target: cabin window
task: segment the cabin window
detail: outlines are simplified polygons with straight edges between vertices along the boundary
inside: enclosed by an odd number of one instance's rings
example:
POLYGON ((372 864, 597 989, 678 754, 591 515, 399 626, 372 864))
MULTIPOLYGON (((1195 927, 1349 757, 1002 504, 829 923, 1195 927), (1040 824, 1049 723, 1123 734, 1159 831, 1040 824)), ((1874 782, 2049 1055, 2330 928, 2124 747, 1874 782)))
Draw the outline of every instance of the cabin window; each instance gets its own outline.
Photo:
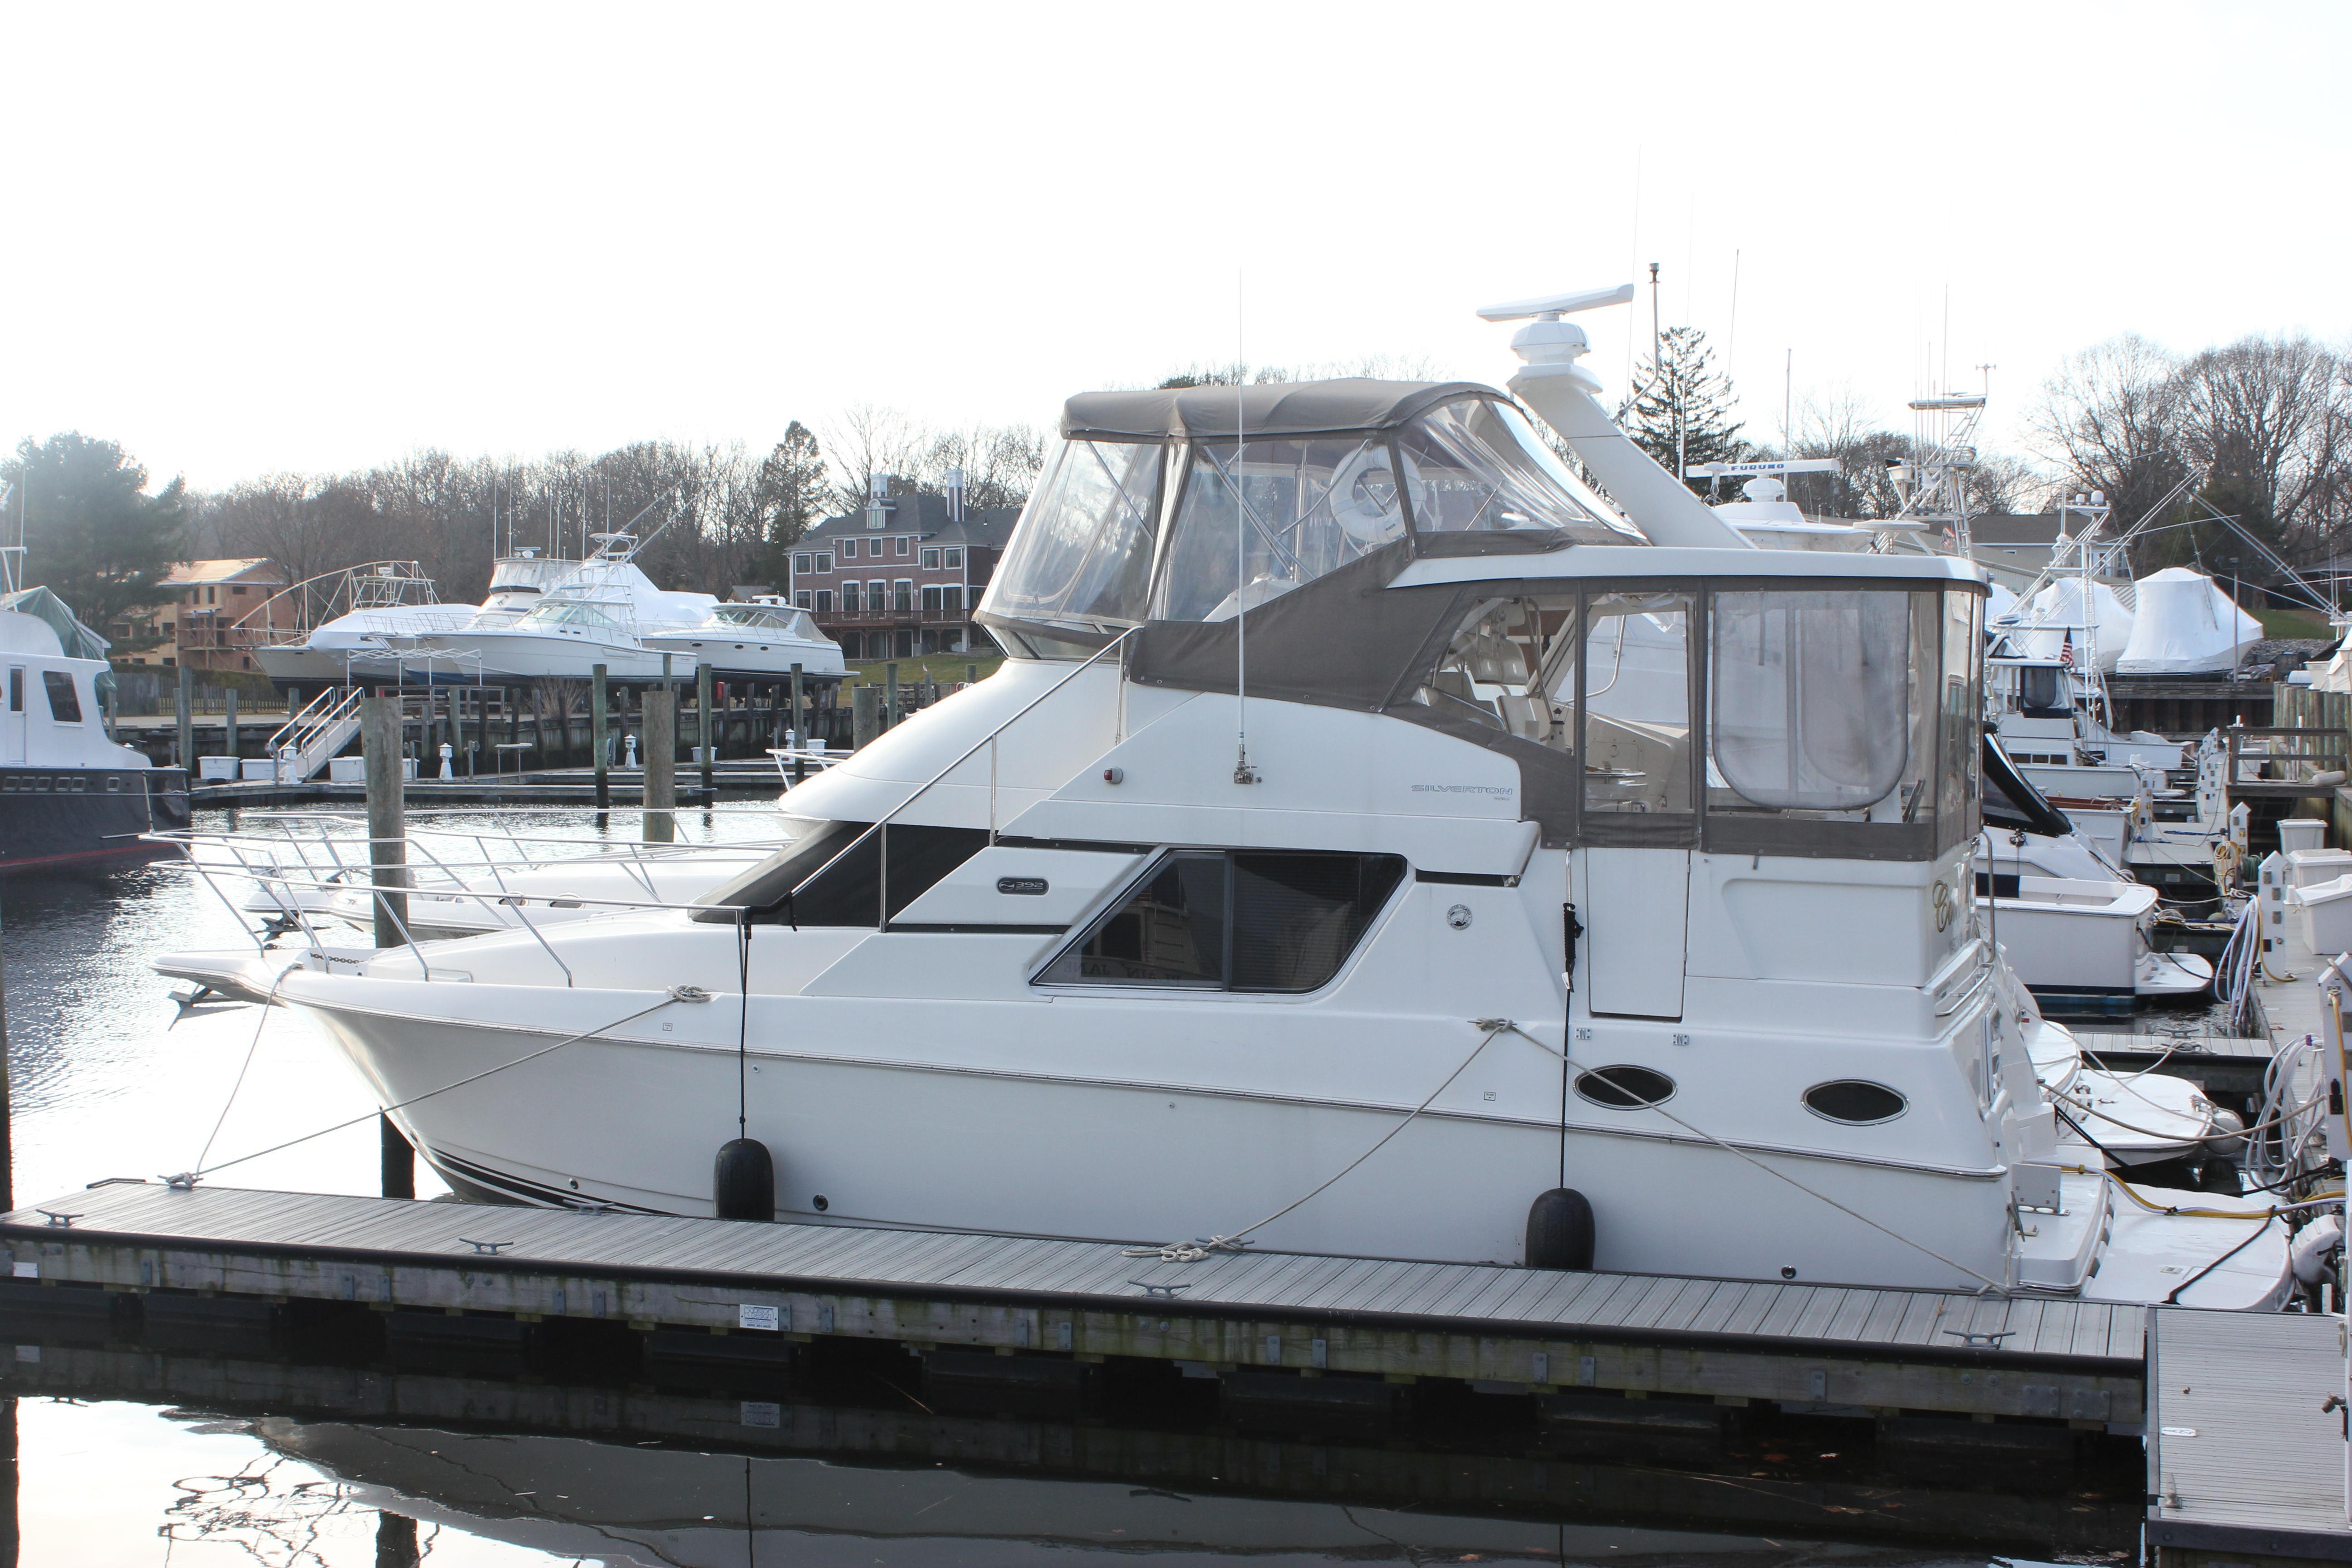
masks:
POLYGON ((1586 600, 1582 688, 1584 810, 1587 814, 1675 815, 1692 812, 1692 726, 1690 666, 1691 595, 1671 592, 1595 594, 1586 600))
POLYGON ((1317 437, 1313 438, 1196 442, 1155 601, 1155 618, 1213 622, 1230 619, 1244 603, 1252 608, 1337 569, 1405 534, 1393 454, 1384 438, 1317 437), (1246 586, 1235 593, 1237 567, 1246 586))
POLYGON ((45 691, 52 718, 56 722, 79 724, 82 721, 82 713, 77 691, 70 675, 62 671, 44 670, 42 674, 45 691))
POLYGON ((1294 994, 1317 990, 1333 979, 1402 879, 1405 863, 1394 856, 1240 850, 1175 852, 1165 858, 1129 897, 1037 976, 1040 983, 1192 986, 1247 993, 1294 994))
POLYGON ((1720 592, 1714 596, 1710 637, 1710 810, 1853 812, 1871 807, 1902 786, 1898 819, 1916 820, 1924 809, 1930 748, 1921 717, 1936 658, 1934 595, 1878 591, 1720 592))
POLYGON ((987 829, 898 824, 867 835, 867 824, 836 822, 829 825, 710 893, 704 901, 714 908, 695 914, 698 921, 733 923, 740 909, 750 908, 751 923, 872 928, 882 915, 884 846, 887 846, 887 913, 894 917, 989 843, 987 829))
POLYGON ((2065 697, 2062 693, 2060 666, 2017 666, 2019 688, 2018 700, 2020 711, 2028 716, 2064 716, 2069 710, 2065 697))
POLYGON ((1975 593, 1954 591, 1943 595, 1942 701, 1941 705, 1942 758, 1937 803, 1937 847, 1948 848, 1972 837, 1979 829, 1982 713, 1982 596, 1975 593))
POLYGON ((1025 621, 1132 624, 1143 618, 1157 516, 1162 447, 1157 443, 1064 442, 1024 510, 1010 552, 991 588, 990 610, 1025 621))
POLYGON ((23 667, 12 667, 9 673, 8 690, 9 711, 21 712, 25 708, 25 672, 23 667))

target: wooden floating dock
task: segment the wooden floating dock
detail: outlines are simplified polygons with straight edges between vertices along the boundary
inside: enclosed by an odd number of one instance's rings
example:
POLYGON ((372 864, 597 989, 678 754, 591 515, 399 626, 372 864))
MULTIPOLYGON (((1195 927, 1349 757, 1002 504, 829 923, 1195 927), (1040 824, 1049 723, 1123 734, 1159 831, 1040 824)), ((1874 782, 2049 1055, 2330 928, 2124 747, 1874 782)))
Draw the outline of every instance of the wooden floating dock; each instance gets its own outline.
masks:
POLYGON ((2292 1314, 2259 1317, 2160 1307, 2152 1311, 2147 1362, 2154 1407, 2147 1439, 2148 1507, 2145 1535, 2158 1568, 2196 1568, 2256 1562, 2280 1565, 2352 1562, 2352 1528, 2347 1515, 2344 1320, 2333 1316, 2292 1314))
POLYGON ((2137 1435, 2144 1404, 2143 1309, 2081 1301, 1248 1252, 1180 1263, 1129 1257, 1118 1244, 410 1201, 114 1182, 0 1217, 17 1287, 321 1302, 532 1323, 561 1318, 784 1342, 830 1337, 897 1342, 922 1355, 950 1351, 1093 1363, 1118 1357, 1175 1363, 1190 1375, 1465 1382, 1482 1392, 1684 1400, 1890 1419, 1923 1415, 2030 1421, 2137 1435))

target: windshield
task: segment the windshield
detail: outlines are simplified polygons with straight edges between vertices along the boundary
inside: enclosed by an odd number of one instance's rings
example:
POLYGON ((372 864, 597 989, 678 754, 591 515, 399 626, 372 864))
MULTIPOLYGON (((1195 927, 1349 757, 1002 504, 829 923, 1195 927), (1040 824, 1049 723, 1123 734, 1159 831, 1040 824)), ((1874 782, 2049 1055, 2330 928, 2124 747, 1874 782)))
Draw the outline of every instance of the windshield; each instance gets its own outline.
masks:
POLYGON ((1133 625, 1142 618, 1154 537, 1161 447, 1159 443, 1065 441, 1025 507, 1005 559, 990 584, 982 609, 1013 619, 1092 626, 1133 625))
POLYGON ((522 617, 517 625, 526 626, 563 626, 605 630, 620 630, 620 623, 608 608, 586 602, 565 600, 551 600, 541 603, 522 617))
POLYGON ((1154 608, 1155 619, 1213 622, 1230 619, 1242 603, 1254 607, 1404 536, 1405 526, 1392 455, 1384 438, 1375 437, 1197 442, 1154 608), (1236 573, 1247 586, 1236 595, 1236 573))
POLYGON ((1472 398, 1442 405, 1401 429, 1397 444, 1404 468, 1414 529, 1422 534, 1527 530, 1562 530, 1580 543, 1644 542, 1642 536, 1560 464, 1514 406, 1489 399, 1472 398))

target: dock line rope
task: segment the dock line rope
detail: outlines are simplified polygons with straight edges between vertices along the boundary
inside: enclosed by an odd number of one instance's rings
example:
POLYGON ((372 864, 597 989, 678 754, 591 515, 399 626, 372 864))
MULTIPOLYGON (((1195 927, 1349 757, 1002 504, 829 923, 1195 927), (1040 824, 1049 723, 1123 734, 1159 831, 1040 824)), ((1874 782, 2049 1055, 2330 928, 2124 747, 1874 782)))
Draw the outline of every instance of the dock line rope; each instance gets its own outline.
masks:
POLYGON ((219 1171, 364 1123, 470 1084, 647 1016, 671 1005, 709 1003, 712 994, 702 987, 684 984, 672 987, 659 1001, 626 1016, 431 1090, 279 1143, 209 1166, 199 1163, 198 1168, 163 1178, 170 1187, 191 1189, 198 1181, 219 1171))
POLYGON ((201 1169, 235 1104, 254 1059, 263 1030, 272 1013, 277 991, 286 974, 299 966, 299 963, 285 965, 273 979, 269 991, 265 997, 246 1054, 229 1094, 217 1119, 200 1152, 197 1168, 201 1169))
MULTIPOLYGON (((1717 1136, 1699 1128, 1657 1104, 1643 1106, 1694 1135, 1714 1144, 1754 1168, 1793 1187, 1871 1228, 1940 1263, 1980 1282, 1982 1291, 2007 1296, 2011 1288, 1886 1226, 1759 1160, 1717 1136)), ((1505 1026, 1543 1049, 1559 1055, 1570 1067, 1597 1078, 1631 1095, 1631 1091, 1608 1078, 1605 1069, 1593 1069, 1575 1062, 1564 1048, 1557 1050, 1506 1021, 1505 1026)))
POLYGON ((1480 1019, 1469 1021, 1485 1031, 1475 1047, 1423 1100, 1362 1153, 1308 1193, 1262 1219, 1235 1232, 1201 1238, 1192 1243, 1174 1243, 1123 1248, 1122 1256, 1175 1263, 1197 1262, 1215 1252, 1239 1252, 1245 1248, 1250 1234, 1289 1214, 1335 1184, 1400 1134, 1462 1074, 1497 1035, 1516 1026, 1505 1019, 1480 1019))
MULTIPOLYGON (((1328 1189, 1394 1139, 1453 1084, 1494 1039, 1505 1033, 1515 1034, 1575 1068, 1612 1083, 1604 1073, 1577 1064, 1564 1048, 1551 1047, 1507 1018, 1479 1018, 1467 1021, 1484 1032, 1478 1043, 1436 1089, 1369 1149, 1312 1191, 1257 1222, 1236 1232, 1201 1238, 1193 1242, 1126 1247, 1122 1255, 1179 1264, 1199 1261, 1216 1252, 1240 1252, 1252 1233, 1289 1214, 1328 1189)), ((1683 1129, 1875 1230, 1976 1280, 1992 1293, 2007 1295, 2008 1287, 1864 1215, 1751 1157, 1731 1144, 1655 1105, 1646 1106, 1683 1129)))

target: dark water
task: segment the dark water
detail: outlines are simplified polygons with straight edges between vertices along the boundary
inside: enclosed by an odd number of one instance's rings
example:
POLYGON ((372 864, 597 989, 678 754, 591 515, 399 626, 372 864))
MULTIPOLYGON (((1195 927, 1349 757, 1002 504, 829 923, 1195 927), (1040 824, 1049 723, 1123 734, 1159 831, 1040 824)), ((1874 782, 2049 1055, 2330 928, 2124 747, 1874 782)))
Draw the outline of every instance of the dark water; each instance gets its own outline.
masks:
MULTIPOLYGON (((2063 1434, 2022 1453, 1906 1445, 1856 1422, 1738 1417, 1719 1436, 1581 1435, 1535 1420, 1527 1403, 1423 1385, 1379 1427, 1283 1429, 1229 1415, 1206 1384, 1140 1376, 1042 1409, 999 1393, 938 1384, 896 1347, 823 1348, 793 1368, 709 1369, 604 1343, 424 1350, 387 1331, 317 1331, 277 1322, 121 1326, 0 1318, 0 1385, 15 1394, 24 1563, 832 1565, 1131 1562, 1695 1563, 1746 1565, 2128 1562, 2137 1553, 2137 1449, 2063 1434)), ((64 1196, 104 1176, 153 1176, 269 1145, 373 1109, 354 1074, 299 1016, 240 1006, 178 1015, 148 956, 242 941, 240 919, 183 869, 152 868, 4 885, 6 978, 18 1203, 64 1196)), ((377 1180, 375 1131, 366 1124, 237 1167, 235 1184, 367 1194, 377 1180)), ((771 837, 763 813, 735 807, 682 824, 698 839, 771 837)), ((499 820, 583 838, 595 831, 586 814, 539 813, 499 820)))

